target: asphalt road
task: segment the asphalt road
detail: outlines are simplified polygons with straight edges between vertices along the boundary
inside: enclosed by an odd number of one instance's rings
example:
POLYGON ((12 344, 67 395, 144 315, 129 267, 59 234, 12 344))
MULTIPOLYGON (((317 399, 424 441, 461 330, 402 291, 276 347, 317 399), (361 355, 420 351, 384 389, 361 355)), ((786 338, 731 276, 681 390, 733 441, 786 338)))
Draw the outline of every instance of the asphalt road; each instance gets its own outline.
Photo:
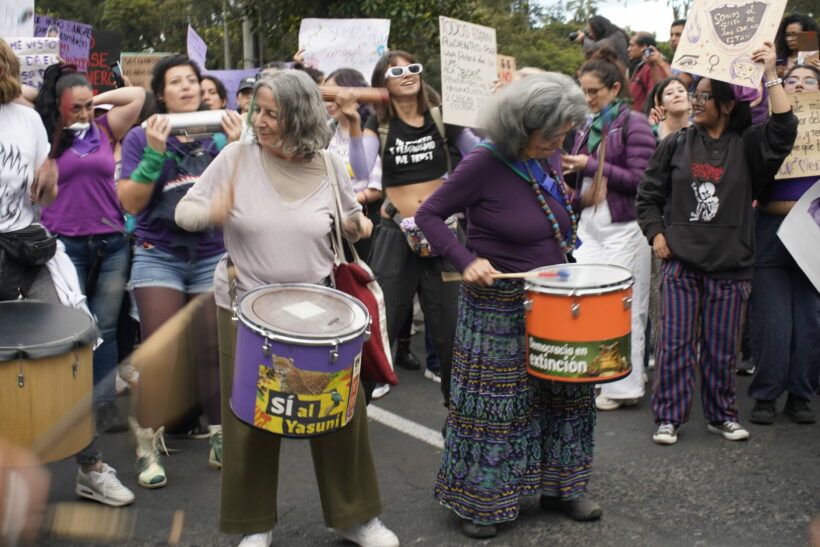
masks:
MULTIPOLYGON (((656 446, 651 439, 654 427, 647 396, 634 408, 598 414, 594 471, 588 494, 603 505, 604 514, 600 522, 576 523, 561 515, 541 511, 535 498, 524 501, 519 521, 503 526, 495 539, 471 541, 460 533, 459 519, 436 503, 431 492, 442 452, 436 447, 370 419, 370 431, 385 509, 381 519, 400 537, 403 546, 450 546, 473 545, 512 546, 540 545, 629 546, 806 546, 809 520, 820 514, 820 425, 795 425, 780 415, 775 426, 756 426, 747 420, 753 402, 744 394, 750 379, 738 376, 742 421, 752 433, 749 442, 731 442, 708 432, 697 399, 689 422, 680 431, 676 446, 656 446)), ((137 520, 130 538, 114 542, 122 547, 163 545, 168 543, 174 513, 184 511, 184 524, 179 546, 235 546, 240 538, 218 532, 220 473, 207 467, 208 440, 168 439, 168 446, 180 450, 164 460, 169 481, 167 487, 150 491, 136 486, 132 437, 127 433, 103 435, 104 460, 119 470, 119 476, 138 496, 134 505, 101 518, 107 522, 137 520)), ((307 442, 289 440, 283 443, 278 501, 280 521, 274 531, 273 546, 351 545, 325 529, 307 442)), ((375 405, 438 432, 445 417, 437 385, 424 379, 421 372, 398 371, 401 384, 375 405)), ((74 493, 75 463, 70 459, 48 465, 52 475, 51 504, 78 501, 74 493)), ((100 545, 105 543, 45 536, 37 544, 49 546, 100 545)), ((421 335, 416 335, 413 342, 418 355, 423 355, 421 335)), ((123 397, 119 402, 125 409, 129 400, 123 397)))

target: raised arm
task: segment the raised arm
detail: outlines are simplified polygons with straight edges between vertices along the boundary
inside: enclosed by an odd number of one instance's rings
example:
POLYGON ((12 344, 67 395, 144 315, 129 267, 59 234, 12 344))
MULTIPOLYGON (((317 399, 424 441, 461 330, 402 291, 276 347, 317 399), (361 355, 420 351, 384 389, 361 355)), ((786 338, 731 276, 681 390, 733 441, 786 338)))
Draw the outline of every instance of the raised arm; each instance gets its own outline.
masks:
POLYGON ((137 121, 145 100, 145 90, 140 87, 123 87, 98 94, 93 99, 93 105, 110 104, 114 107, 109 111, 107 119, 114 140, 121 141, 137 121))
POLYGON ((371 130, 366 129, 361 137, 351 137, 349 150, 351 167, 356 178, 364 180, 369 178, 374 165, 379 154, 380 141, 378 135, 371 130))

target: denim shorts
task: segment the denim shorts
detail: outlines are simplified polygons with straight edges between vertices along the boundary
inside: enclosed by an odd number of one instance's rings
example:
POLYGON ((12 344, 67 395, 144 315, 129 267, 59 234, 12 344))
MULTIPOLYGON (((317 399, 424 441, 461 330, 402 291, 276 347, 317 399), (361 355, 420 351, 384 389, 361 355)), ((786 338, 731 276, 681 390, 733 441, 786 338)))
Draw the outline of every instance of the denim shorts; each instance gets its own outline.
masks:
POLYGON ((214 269, 223 255, 219 254, 211 257, 200 258, 193 262, 187 260, 153 247, 147 249, 140 246, 135 246, 129 288, 134 289, 145 287, 163 287, 173 289, 188 294, 195 294, 205 292, 213 288, 214 269))

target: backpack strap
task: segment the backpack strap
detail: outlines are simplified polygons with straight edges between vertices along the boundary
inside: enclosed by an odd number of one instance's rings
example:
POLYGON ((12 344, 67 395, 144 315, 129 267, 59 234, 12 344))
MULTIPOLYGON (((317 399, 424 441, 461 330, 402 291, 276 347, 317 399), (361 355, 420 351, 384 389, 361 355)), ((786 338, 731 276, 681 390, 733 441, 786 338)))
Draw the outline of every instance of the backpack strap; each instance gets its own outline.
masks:
POLYGON ((378 132, 380 141, 379 156, 383 161, 384 152, 385 152, 389 129, 389 124, 385 122, 379 122, 378 132))
POLYGON ((452 172, 452 166, 450 154, 449 152, 448 141, 446 134, 446 130, 440 107, 433 107, 429 109, 431 117, 441 137, 443 142, 447 167, 447 172, 448 174, 452 172))

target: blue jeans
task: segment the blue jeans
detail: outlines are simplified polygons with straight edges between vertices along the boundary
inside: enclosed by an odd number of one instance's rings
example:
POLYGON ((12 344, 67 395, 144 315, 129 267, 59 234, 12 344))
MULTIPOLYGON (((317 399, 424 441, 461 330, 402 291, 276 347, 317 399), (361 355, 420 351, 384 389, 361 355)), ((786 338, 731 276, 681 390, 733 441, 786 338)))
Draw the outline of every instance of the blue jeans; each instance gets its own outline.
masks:
POLYGON ((129 240, 124 234, 112 233, 86 236, 59 236, 77 271, 81 289, 89 298, 89 308, 96 318, 103 340, 102 344, 94 351, 93 361, 94 393, 95 404, 111 402, 116 398, 115 387, 116 367, 118 362, 117 345, 117 324, 129 267, 129 240))
POLYGON ((820 366, 820 294, 794 260, 776 233, 784 217, 756 211, 756 255, 750 313, 752 350, 758 371, 748 389, 750 397, 760 400, 775 400, 785 391, 801 399, 811 400, 817 388, 820 366))

